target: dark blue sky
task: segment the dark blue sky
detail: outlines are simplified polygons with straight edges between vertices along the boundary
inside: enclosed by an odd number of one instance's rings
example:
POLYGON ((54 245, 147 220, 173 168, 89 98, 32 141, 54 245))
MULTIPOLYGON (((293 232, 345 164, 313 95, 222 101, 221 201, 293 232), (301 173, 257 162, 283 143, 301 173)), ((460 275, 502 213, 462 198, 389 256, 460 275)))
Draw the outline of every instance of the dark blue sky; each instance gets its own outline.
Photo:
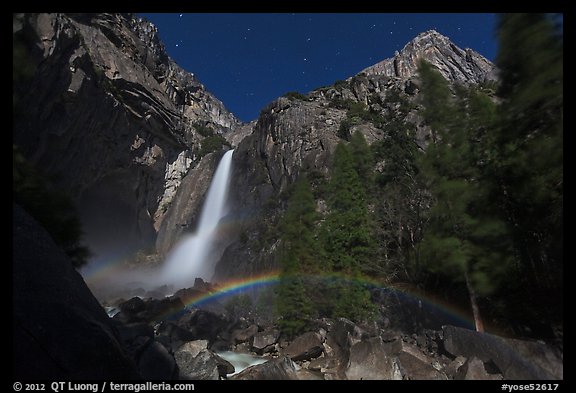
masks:
POLYGON ((392 56, 420 32, 433 29, 445 35, 462 48, 472 48, 491 60, 495 58, 497 46, 495 38, 496 14, 370 14, 188 14, 140 14, 156 25, 169 54, 181 67, 191 72, 236 115, 243 121, 254 120, 267 103, 289 91, 309 92, 314 89, 354 75, 369 66, 392 56))

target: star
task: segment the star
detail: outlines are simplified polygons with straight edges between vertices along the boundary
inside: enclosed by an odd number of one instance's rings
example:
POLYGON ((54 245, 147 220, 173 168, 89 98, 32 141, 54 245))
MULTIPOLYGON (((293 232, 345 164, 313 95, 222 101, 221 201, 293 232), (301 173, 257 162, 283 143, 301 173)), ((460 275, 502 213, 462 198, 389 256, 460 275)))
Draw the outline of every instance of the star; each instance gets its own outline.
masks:
POLYGON ((311 38, 307 38, 306 41, 309 42, 311 41, 311 38))
POLYGON ((179 46, 178 42, 177 44, 175 44, 176 47, 180 47, 179 46))
POLYGON ((303 62, 304 60, 305 62, 309 60, 307 58, 303 58, 303 62))
POLYGON ((184 14, 179 14, 180 19, 183 15, 184 14))

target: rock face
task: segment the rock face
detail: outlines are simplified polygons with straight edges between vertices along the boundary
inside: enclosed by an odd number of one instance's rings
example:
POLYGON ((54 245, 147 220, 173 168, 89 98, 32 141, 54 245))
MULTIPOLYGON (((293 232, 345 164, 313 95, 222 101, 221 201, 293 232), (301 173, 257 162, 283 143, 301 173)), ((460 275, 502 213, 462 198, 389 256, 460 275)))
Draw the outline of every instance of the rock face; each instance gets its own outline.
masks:
POLYGON ((493 64, 481 55, 471 49, 461 49, 455 45, 446 37, 434 30, 431 30, 420 34, 406 45, 401 51, 396 53, 394 57, 383 61, 363 70, 366 75, 382 75, 407 79, 416 76, 418 60, 424 59, 436 67, 448 81, 467 84, 472 83, 479 83, 497 79, 493 64))
MULTIPOLYGON (((345 136, 343 130, 344 119, 348 121, 350 134, 360 131, 370 143, 388 138, 391 131, 367 118, 356 117, 352 122, 348 110, 353 105, 364 108, 367 113, 377 114, 385 123, 394 121, 413 124, 416 128, 416 143, 424 149, 430 137, 430 130, 423 124, 418 112, 419 83, 416 68, 418 59, 423 58, 432 63, 450 82, 466 84, 479 83, 495 79, 495 66, 479 54, 469 49, 460 49, 447 38, 434 31, 421 34, 408 44, 394 58, 385 60, 344 81, 339 81, 332 86, 316 89, 304 97, 280 97, 263 109, 250 134, 240 141, 234 155, 234 175, 230 188, 234 205, 233 214, 238 215, 231 221, 245 221, 233 235, 237 237, 225 250, 215 273, 217 279, 251 275, 275 269, 278 239, 273 230, 285 206, 285 192, 303 170, 314 182, 329 179, 333 154, 336 146, 345 136)), ((323 201, 318 200, 318 210, 322 211, 323 201)))
POLYGON ((47 174, 57 177, 57 186, 74 196, 80 210, 89 245, 96 254, 118 256, 143 247, 153 248, 157 232, 183 178, 199 162, 201 145, 206 136, 199 133, 200 127, 211 127, 218 135, 232 132, 241 124, 192 74, 185 71, 169 58, 154 26, 143 19, 123 14, 15 14, 13 20, 15 41, 28 53, 23 65, 36 69, 30 78, 15 82, 14 140, 28 159, 47 174))
POLYGON ((13 329, 14 379, 75 380, 137 379, 141 377, 137 367, 120 344, 116 328, 65 255, 54 243, 47 232, 22 209, 14 204, 13 211, 13 329))

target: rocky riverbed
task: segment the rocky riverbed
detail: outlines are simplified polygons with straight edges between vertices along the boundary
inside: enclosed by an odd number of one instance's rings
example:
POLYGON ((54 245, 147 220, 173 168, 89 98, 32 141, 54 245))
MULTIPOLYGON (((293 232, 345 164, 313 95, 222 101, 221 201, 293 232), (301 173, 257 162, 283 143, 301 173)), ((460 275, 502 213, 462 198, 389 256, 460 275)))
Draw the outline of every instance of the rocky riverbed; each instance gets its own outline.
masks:
POLYGON ((190 289, 173 296, 160 299, 134 297, 118 304, 119 311, 112 319, 116 325, 123 346, 127 347, 144 378, 159 379, 177 378, 198 380, 233 379, 262 380, 277 379, 306 380, 448 380, 456 379, 485 380, 528 379, 540 380, 563 379, 563 348, 542 342, 506 338, 449 325, 438 330, 424 329, 416 333, 409 333, 374 322, 367 324, 356 324, 346 319, 318 319, 310 330, 293 338, 285 338, 270 319, 249 315, 238 317, 227 314, 224 306, 208 309, 186 308, 183 294, 198 290, 190 289), (226 358, 236 355, 246 358, 251 366, 239 371, 226 358))

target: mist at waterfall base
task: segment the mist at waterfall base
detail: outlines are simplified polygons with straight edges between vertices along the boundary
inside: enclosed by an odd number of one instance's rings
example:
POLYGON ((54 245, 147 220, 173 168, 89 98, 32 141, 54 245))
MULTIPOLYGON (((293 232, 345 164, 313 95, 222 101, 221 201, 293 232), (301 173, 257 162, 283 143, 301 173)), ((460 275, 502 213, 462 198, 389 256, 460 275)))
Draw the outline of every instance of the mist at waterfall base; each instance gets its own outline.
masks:
POLYGON ((121 263, 116 263, 105 266, 87 266, 81 272, 90 288, 97 297, 105 299, 123 295, 127 293, 142 296, 153 293, 159 297, 169 295, 180 289, 193 287, 196 278, 201 278, 209 282, 214 273, 216 264, 224 250, 217 247, 220 233, 219 224, 228 212, 227 198, 232 168, 232 162, 233 150, 229 150, 223 155, 213 176, 203 204, 195 233, 183 234, 160 266, 155 267, 129 268, 121 263))

